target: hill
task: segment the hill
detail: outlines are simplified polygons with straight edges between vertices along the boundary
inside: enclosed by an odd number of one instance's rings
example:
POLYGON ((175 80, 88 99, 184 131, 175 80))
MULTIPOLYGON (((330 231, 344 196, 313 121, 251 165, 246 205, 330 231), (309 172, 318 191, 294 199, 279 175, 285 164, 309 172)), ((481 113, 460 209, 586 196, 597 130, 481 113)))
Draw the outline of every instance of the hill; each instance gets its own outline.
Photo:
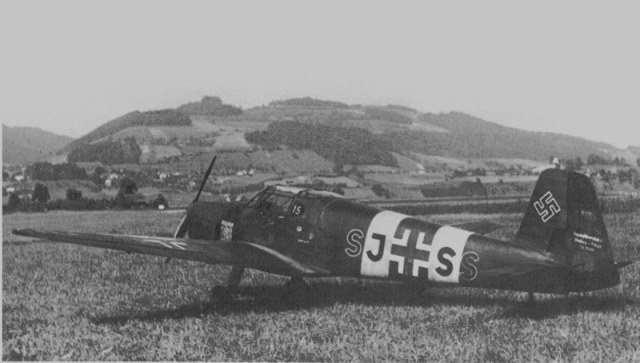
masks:
POLYGON ((483 120, 473 116, 458 112, 439 114, 424 114, 421 119, 430 124, 449 131, 445 133, 410 133, 403 131, 392 132, 387 135, 387 140, 394 145, 398 145, 411 151, 440 156, 470 158, 518 158, 538 160, 548 160, 551 155, 566 159, 580 157, 584 159, 590 154, 602 155, 608 158, 623 157, 629 153, 605 143, 592 141, 577 137, 554 133, 526 131, 483 120))
MULTIPOLYGON (((640 165, 640 146, 629 146, 627 149, 628 152, 632 154, 636 159, 637 163, 636 163, 639 167, 640 165)), ((634 162, 634 160, 630 160, 631 164, 635 163, 634 162)))
POLYGON ((50 153, 60 149, 72 141, 71 137, 59 135, 33 127, 11 127, 2 125, 2 147, 3 163, 10 164, 32 163, 43 159, 50 153))
MULTIPOLYGON (((387 152, 394 152, 402 154, 415 153, 452 158, 485 158, 526 159, 547 162, 552 155, 564 159, 572 159, 579 157, 585 160, 591 154, 599 155, 607 159, 619 157, 635 161, 634 153, 630 150, 622 150, 605 143, 592 141, 577 137, 555 133, 527 131, 505 126, 459 112, 435 114, 428 113, 424 114, 410 108, 396 105, 380 106, 336 106, 330 101, 313 102, 305 101, 314 107, 301 107, 302 99, 279 101, 274 105, 246 110, 245 116, 272 122, 299 122, 305 124, 323 124, 336 128, 322 133, 338 134, 350 128, 362 128, 377 136, 375 140, 378 148, 382 148, 387 152), (331 105, 320 109, 318 104, 331 105)), ((249 141, 266 147, 272 147, 275 142, 295 149, 297 141, 289 135, 286 128, 270 129, 269 133, 257 138, 255 133, 247 135, 249 141)), ((354 145, 369 141, 351 140, 354 145)), ((376 164, 387 165, 392 164, 376 162, 376 164)))
POLYGON ((163 126, 187 126, 191 125, 191 119, 185 114, 169 109, 164 110, 152 111, 143 112, 133 111, 113 120, 109 121, 96 129, 76 140, 70 143, 65 147, 65 151, 69 151, 77 147, 82 144, 87 144, 109 136, 122 130, 134 127, 163 126))
MULTIPOLYGON (((243 110, 223 103, 219 97, 206 96, 201 101, 184 104, 175 109, 130 113, 107 123, 67 146, 67 152, 84 144, 119 142, 120 146, 114 144, 85 149, 77 159, 88 160, 84 154, 98 154, 107 147, 120 150, 128 146, 132 160, 124 153, 125 159, 142 163, 173 163, 186 164, 191 160, 199 160, 201 155, 225 152, 230 159, 244 160, 244 156, 234 159, 231 153, 241 153, 249 158, 244 163, 253 165, 270 172, 288 172, 292 168, 281 169, 294 154, 306 150, 320 158, 323 170, 330 164, 383 166, 416 172, 425 168, 424 157, 438 157, 438 170, 457 167, 449 161, 460 161, 470 165, 472 159, 523 159, 546 163, 552 155, 562 159, 587 158, 591 153, 607 159, 621 157, 634 162, 636 158, 631 149, 621 150, 607 144, 561 134, 526 131, 501 125, 459 112, 435 114, 421 112, 412 108, 399 105, 349 105, 342 102, 305 97, 271 101, 268 105, 243 110), (261 150, 280 151, 272 160, 261 160, 261 150), (133 145, 133 141, 139 145, 139 150, 133 145)), ((313 173, 315 165, 308 165, 306 170, 313 173)))

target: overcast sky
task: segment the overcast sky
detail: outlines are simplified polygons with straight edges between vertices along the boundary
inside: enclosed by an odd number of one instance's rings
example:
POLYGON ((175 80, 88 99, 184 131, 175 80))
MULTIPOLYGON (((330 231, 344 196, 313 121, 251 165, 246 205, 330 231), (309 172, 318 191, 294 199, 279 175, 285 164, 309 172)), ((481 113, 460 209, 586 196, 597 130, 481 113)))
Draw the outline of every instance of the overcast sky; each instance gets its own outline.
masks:
POLYGON ((169 108, 209 95, 220 96, 224 102, 248 108, 276 99, 307 96, 359 104, 402 104, 427 112, 461 111, 502 124, 529 130, 560 132, 621 146, 640 145, 640 34, 639 7, 633 2, 530 2, 526 4, 509 1, 423 2, 261 1, 208 2, 188 1, 54 1, 31 2, 22 0, 0 4, 0 121, 11 126, 33 126, 78 138, 103 123, 130 111, 169 108))

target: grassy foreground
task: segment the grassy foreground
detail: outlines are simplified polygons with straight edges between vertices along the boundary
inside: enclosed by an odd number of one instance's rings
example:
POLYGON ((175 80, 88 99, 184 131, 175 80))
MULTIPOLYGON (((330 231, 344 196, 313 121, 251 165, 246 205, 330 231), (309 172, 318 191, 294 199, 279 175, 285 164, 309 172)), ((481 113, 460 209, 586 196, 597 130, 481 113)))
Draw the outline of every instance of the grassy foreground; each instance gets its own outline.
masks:
MULTIPOLYGON (((640 262, 625 268, 622 275, 623 283, 615 288, 577 296, 540 295, 536 309, 524 305, 525 293, 459 288, 424 289, 371 281, 329 279, 312 282, 311 297, 295 304, 284 299, 283 278, 254 271, 245 272, 242 293, 231 303, 209 301, 209 290, 214 284, 224 284, 228 268, 174 260, 167 264, 162 258, 62 244, 32 242, 8 234, 11 228, 31 228, 170 235, 182 215, 145 210, 141 212, 57 212, 42 214, 12 214, 3 217, 2 342, 4 360, 228 360, 363 361, 484 361, 500 362, 528 361, 640 361, 640 262)), ((618 260, 640 255, 640 213, 606 215, 606 221, 618 260)), ((434 218, 442 224, 478 219, 489 219, 505 226, 495 236, 509 238, 515 234, 521 215, 448 215, 434 218)))

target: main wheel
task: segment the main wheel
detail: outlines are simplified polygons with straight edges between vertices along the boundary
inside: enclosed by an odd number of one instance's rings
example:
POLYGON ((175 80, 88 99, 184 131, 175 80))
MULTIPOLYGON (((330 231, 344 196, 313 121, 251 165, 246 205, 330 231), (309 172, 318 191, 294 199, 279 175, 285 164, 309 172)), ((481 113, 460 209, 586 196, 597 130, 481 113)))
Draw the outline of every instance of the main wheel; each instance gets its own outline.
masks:
POLYGON ((233 292, 230 288, 223 286, 214 286, 211 290, 210 295, 210 299, 212 302, 227 303, 231 302, 233 298, 233 292))

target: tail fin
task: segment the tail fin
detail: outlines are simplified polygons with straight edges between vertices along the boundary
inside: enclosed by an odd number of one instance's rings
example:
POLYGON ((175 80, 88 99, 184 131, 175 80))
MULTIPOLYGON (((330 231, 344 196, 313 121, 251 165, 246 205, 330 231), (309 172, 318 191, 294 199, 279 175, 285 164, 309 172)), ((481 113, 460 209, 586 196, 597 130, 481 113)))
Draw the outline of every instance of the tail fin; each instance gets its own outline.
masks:
POLYGON ((595 191, 588 177, 579 173, 556 169, 548 169, 541 174, 535 187, 524 217, 515 239, 520 243, 530 245, 567 258, 567 264, 576 278, 575 284, 586 285, 581 288, 576 286, 574 288, 589 290, 614 285, 619 282, 619 275, 615 266, 613 254, 609 239, 595 191))

